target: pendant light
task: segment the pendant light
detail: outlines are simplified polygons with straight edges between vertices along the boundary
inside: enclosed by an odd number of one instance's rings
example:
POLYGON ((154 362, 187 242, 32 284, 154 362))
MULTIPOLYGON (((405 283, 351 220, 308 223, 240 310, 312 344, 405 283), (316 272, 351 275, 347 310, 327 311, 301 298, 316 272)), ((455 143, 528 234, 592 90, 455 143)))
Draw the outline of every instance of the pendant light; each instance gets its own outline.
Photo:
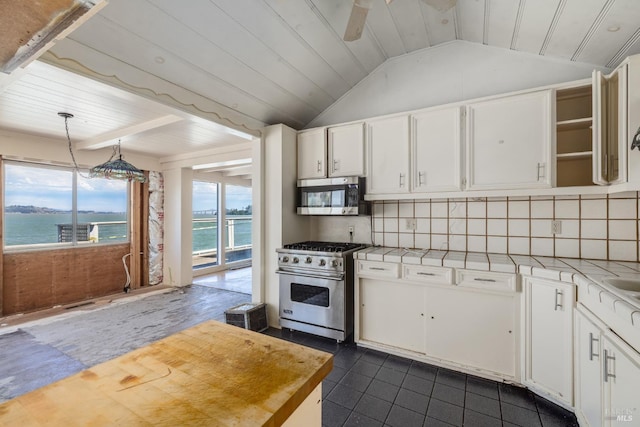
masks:
MULTIPOLYGON (((113 145, 113 152, 108 161, 90 169, 90 178, 98 177, 96 178, 116 179, 132 181, 137 181, 142 183, 146 182, 146 178, 143 172, 124 160, 122 158, 120 143, 120 139, 117 145, 113 145)), ((72 144, 70 139, 68 127, 68 119, 73 118, 73 114, 65 112, 59 112, 58 115, 64 118, 66 134, 69 146, 69 150, 75 167, 78 172, 79 170, 72 148, 72 144)))

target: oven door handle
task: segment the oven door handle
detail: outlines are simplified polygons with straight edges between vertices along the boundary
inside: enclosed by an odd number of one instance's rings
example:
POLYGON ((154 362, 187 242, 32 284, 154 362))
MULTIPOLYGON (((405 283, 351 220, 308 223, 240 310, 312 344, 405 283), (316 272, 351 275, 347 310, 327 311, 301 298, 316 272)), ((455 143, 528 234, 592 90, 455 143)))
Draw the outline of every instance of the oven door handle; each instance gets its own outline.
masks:
POLYGON ((319 279, 324 279, 340 281, 344 280, 344 276, 335 276, 319 274, 312 274, 304 272, 292 272, 288 271, 276 270, 276 274, 280 274, 294 276, 305 277, 319 279))

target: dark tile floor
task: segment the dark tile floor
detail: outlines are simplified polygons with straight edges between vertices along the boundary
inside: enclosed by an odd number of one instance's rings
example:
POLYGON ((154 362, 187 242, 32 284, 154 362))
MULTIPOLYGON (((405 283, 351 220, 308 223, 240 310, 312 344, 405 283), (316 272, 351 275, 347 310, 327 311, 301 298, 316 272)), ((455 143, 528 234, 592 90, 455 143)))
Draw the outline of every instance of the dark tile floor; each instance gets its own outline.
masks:
POLYGON ((329 352, 334 353, 334 369, 323 382, 323 426, 329 427, 346 426, 392 426, 401 427, 424 426, 470 426, 474 427, 509 426, 579 426, 573 414, 523 388, 493 381, 376 351, 360 348, 353 344, 338 344, 334 341, 308 334, 283 330, 269 329, 267 334, 329 352))

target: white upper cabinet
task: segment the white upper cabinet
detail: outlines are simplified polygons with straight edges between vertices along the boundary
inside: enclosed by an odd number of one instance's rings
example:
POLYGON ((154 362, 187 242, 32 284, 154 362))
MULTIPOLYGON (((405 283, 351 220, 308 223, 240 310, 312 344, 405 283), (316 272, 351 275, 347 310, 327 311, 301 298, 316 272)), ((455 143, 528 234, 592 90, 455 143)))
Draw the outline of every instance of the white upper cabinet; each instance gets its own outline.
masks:
POLYGON ((328 156, 329 161, 328 168, 328 177, 355 176, 364 176, 364 127, 363 123, 358 123, 347 125, 327 128, 328 156))
POLYGON ((368 146, 368 165, 369 175, 367 179, 367 194, 393 194, 409 192, 409 116, 404 116, 367 121, 368 130, 367 134, 368 146))
POLYGON ((599 71, 593 71, 593 109, 594 113, 593 132, 593 183, 603 185, 626 182, 627 178, 626 138, 627 132, 627 80, 628 64, 623 64, 607 77, 599 71))
POLYGON ((320 129, 314 129, 309 131, 301 132, 297 135, 297 169, 298 179, 326 178, 326 155, 325 128, 320 129))
POLYGON ((415 114, 411 116, 411 156, 412 164, 411 191, 416 192, 461 191, 461 117, 462 111, 461 107, 455 107, 428 111, 415 114))
POLYGON ((352 124, 327 128, 321 128, 300 132, 297 139, 298 179, 308 179, 347 176, 364 176, 364 125, 360 123, 352 124))
POLYGON ((553 184, 552 155, 553 138, 551 128, 552 94, 551 90, 546 90, 494 99, 467 105, 467 189, 476 190, 508 189, 549 187, 553 184))

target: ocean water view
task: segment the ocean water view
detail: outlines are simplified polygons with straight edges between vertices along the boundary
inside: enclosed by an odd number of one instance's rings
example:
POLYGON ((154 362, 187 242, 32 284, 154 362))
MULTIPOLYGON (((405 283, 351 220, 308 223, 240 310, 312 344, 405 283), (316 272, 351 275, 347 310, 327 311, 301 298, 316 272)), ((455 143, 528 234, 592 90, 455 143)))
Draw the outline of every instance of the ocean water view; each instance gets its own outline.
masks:
MULTIPOLYGON (((194 214, 193 219, 193 253, 216 249, 218 228, 216 218, 209 215, 204 215, 194 214)), ((226 215, 227 225, 230 229, 227 233, 227 237, 225 243, 226 247, 237 247, 251 245, 252 233, 252 220, 251 216, 241 215, 226 215)))
MULTIPOLYGON (((71 213, 5 213, 4 220, 4 240, 6 246, 52 243, 58 243, 58 225, 71 224, 72 218, 71 213)), ((99 224, 99 241, 120 242, 127 241, 126 223, 118 224, 99 224)), ((126 221, 125 213, 92 213, 90 214, 78 214, 78 224, 126 221)))
MULTIPOLYGON (((71 213, 5 213, 4 236, 5 246, 54 243, 58 243, 58 225, 71 224, 71 213)), ((97 235, 100 242, 127 242, 126 217, 125 213, 86 213, 88 214, 78 214, 78 224, 97 224, 97 235)), ((193 229, 193 253, 216 249, 218 228, 216 222, 216 218, 209 215, 194 214, 193 229)), ((227 215, 227 223, 233 234, 231 241, 234 247, 251 245, 251 216, 241 216, 227 215)), ((229 247, 229 232, 225 244, 229 247)))

